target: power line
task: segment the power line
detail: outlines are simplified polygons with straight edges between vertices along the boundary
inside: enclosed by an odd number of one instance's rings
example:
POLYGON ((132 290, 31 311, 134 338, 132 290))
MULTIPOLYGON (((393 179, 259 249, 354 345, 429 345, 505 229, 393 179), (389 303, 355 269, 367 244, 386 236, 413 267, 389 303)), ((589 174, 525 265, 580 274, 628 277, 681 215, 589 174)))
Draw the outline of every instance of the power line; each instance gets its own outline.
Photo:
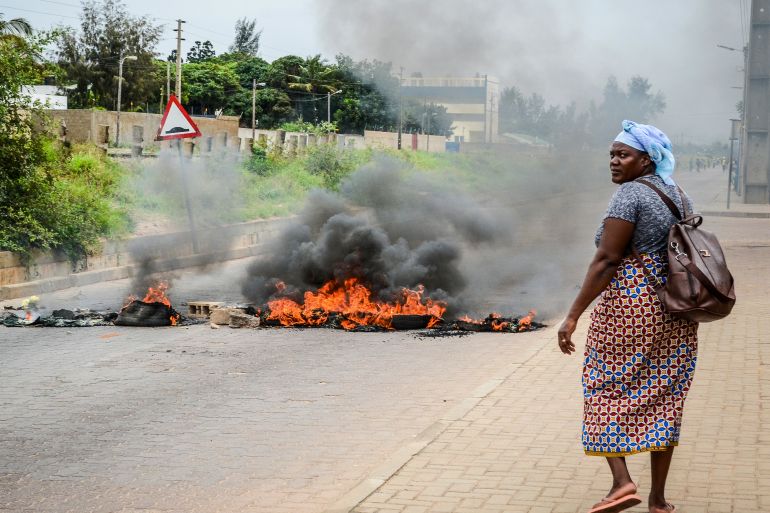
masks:
MULTIPOLYGON (((0 5, 0 8, 16 10, 17 11, 63 18, 80 20, 81 16, 75 16, 44 11, 20 8, 14 6, 0 5)), ((268 45, 260 44, 260 49, 268 49, 283 53, 282 55, 271 52, 274 56, 281 57, 287 55, 295 55, 297 53, 268 45)), ((227 48, 230 44, 218 39, 213 39, 208 36, 200 34, 187 30, 188 34, 195 35, 203 39, 209 40, 227 48)), ((38 0, 42 2, 76 8, 80 8, 80 5, 54 0, 38 0)), ((230 37, 229 35, 209 29, 197 24, 187 23, 191 26, 194 26, 201 30, 224 37, 230 37)), ((176 22, 173 19, 153 16, 146 16, 155 21, 163 21, 176 22)), ((171 40, 176 39, 176 37, 158 39, 161 41, 171 40)))
POLYGON ((192 23, 188 23, 189 25, 208 32, 225 37, 231 37, 231 35, 227 34, 225 34, 215 31, 209 29, 192 23))
POLYGON ((64 18, 81 19, 78 17, 65 15, 48 12, 44 12, 35 10, 25 9, 12 6, 0 5, 0 8, 9 9, 36 14, 47 15, 64 18))
POLYGON ((63 2, 58 1, 54 0, 39 0, 39 1, 47 3, 60 5, 78 8, 82 8, 81 7, 80 5, 63 2))

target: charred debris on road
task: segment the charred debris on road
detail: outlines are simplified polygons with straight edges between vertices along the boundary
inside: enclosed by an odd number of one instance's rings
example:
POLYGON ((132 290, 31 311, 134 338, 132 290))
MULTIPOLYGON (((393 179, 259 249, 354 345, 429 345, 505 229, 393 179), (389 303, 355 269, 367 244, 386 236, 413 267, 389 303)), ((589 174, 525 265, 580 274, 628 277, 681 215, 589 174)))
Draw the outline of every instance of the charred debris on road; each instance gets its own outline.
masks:
POLYGON ((95 311, 88 309, 61 309, 46 311, 35 304, 22 307, 6 306, 0 314, 0 324, 9 327, 37 327, 64 328, 106 326, 146 327, 181 326, 210 323, 212 327, 227 326, 234 328, 279 328, 283 327, 340 329, 352 332, 419 331, 419 338, 458 336, 481 332, 516 333, 536 330, 546 325, 534 321, 535 312, 519 317, 504 317, 493 313, 482 319, 461 318, 452 320, 429 314, 392 313, 381 305, 379 314, 363 310, 333 311, 320 308, 307 311, 308 320, 301 315, 289 321, 266 306, 262 308, 239 304, 229 306, 212 302, 189 302, 190 314, 182 315, 173 308, 165 293, 165 287, 153 287, 144 299, 130 298, 120 311, 95 311), (201 304, 212 306, 201 313, 201 304))

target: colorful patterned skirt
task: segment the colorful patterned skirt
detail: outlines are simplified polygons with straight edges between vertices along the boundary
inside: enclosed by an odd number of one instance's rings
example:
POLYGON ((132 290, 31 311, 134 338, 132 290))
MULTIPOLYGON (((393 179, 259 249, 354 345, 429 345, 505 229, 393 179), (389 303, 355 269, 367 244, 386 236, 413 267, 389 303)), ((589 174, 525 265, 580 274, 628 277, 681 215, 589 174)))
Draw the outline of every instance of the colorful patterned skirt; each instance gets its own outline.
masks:
MULTIPOLYGON (((673 318, 662 309, 661 303, 638 263, 629 256, 623 261, 611 283, 602 293, 592 313, 588 332, 583 371, 584 415, 582 436, 585 452, 589 455, 619 457, 646 451, 662 450, 678 444, 684 403, 694 375, 697 353, 697 323, 673 318)), ((667 257, 665 253, 641 254, 649 274, 659 277, 664 283, 667 272, 667 257)))

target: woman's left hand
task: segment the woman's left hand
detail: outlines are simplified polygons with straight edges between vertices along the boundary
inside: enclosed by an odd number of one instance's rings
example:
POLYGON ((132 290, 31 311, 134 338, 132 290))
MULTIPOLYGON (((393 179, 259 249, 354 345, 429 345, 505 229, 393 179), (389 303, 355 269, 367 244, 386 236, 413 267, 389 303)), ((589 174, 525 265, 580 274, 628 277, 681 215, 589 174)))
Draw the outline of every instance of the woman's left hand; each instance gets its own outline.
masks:
POLYGON ((575 346, 571 339, 571 337, 575 330, 577 325, 577 321, 569 318, 566 318, 563 322, 558 331, 558 344, 561 351, 565 354, 569 355, 575 351, 575 346))

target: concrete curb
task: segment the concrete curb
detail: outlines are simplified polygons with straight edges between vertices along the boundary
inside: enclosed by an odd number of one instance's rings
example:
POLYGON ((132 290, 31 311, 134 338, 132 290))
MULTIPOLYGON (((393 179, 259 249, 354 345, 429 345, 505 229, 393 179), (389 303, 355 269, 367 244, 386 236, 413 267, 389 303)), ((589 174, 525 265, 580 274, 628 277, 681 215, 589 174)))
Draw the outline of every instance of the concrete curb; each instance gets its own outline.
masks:
POLYGON ((734 211, 728 211, 705 211, 701 212, 702 215, 707 216, 723 217, 744 218, 770 218, 770 212, 756 212, 734 211))
POLYGON ((552 326, 539 331, 533 340, 544 341, 543 345, 522 361, 511 364, 514 368, 504 371, 500 376, 490 379, 475 389, 470 396, 461 401, 442 414, 440 418, 416 436, 414 440, 405 444, 378 466, 365 478, 322 513, 349 513, 374 493, 412 459, 428 446, 454 422, 461 419, 497 388, 542 351, 547 349, 546 340, 552 338, 558 326, 552 326))
MULTIPOLYGON (((137 267, 136 265, 127 265, 111 268, 70 274, 70 275, 20 283, 0 287, 0 301, 41 294, 72 287, 80 287, 104 281, 109 281, 130 278, 137 267)), ((260 255, 264 253, 266 247, 265 243, 252 246, 213 253, 190 255, 158 261, 157 268, 161 271, 197 267, 214 262, 221 262, 260 255)))

